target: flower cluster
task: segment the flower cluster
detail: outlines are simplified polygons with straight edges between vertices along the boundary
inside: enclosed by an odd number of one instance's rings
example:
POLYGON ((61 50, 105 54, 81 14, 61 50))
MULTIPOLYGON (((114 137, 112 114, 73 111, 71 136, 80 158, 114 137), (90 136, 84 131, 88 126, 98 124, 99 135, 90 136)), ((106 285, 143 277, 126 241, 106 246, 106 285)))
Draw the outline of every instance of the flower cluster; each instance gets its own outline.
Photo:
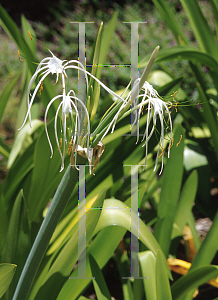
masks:
MULTIPOLYGON (((28 110, 20 130, 25 124, 29 116, 30 127, 31 125, 31 109, 38 90, 40 94, 43 87, 43 82, 49 74, 56 74, 56 83, 61 76, 62 94, 51 99, 47 106, 44 117, 45 129, 51 152, 51 158, 53 155, 53 148, 49 136, 47 128, 47 115, 50 107, 55 100, 61 100, 55 115, 55 136, 57 145, 61 158, 62 163, 60 171, 64 170, 64 160, 67 141, 67 119, 70 118, 72 122, 73 126, 71 144, 71 148, 76 154, 85 143, 84 151, 91 167, 93 149, 89 147, 90 137, 90 123, 88 110, 82 100, 78 98, 73 90, 70 90, 67 94, 65 80, 67 77, 66 69, 75 69, 83 72, 85 76, 87 91, 89 87, 88 79, 88 75, 93 78, 108 92, 118 99, 124 102, 123 98, 112 91, 98 79, 86 70, 82 63, 76 60, 67 61, 58 59, 50 50, 52 56, 43 59, 39 64, 34 74, 31 79, 28 87, 27 96, 28 110), (86 132, 83 134, 81 128, 81 124, 84 124, 84 120, 81 120, 81 115, 78 110, 78 103, 81 105, 85 112, 86 122, 86 132), (61 108, 62 132, 63 137, 59 139, 58 135, 57 124, 58 115, 61 108), (33 83, 39 74, 41 77, 32 95, 30 93, 33 83), (81 132, 83 137, 81 141, 81 132), (61 150, 63 144, 63 152, 61 150)), ((76 157, 75 159, 75 166, 76 164, 76 157)))
MULTIPOLYGON (((167 104, 161 98, 153 87, 146 81, 142 82, 142 79, 137 79, 133 85, 134 91, 133 90, 128 93, 127 97, 123 98, 123 95, 128 91, 129 84, 122 95, 120 96, 115 93, 94 76, 86 70, 82 63, 76 60, 67 61, 58 59, 50 50, 52 56, 43 59, 39 64, 29 83, 27 94, 28 109, 23 123, 20 129, 23 127, 29 117, 31 127, 31 109, 38 90, 41 94, 44 79, 50 74, 56 74, 56 84, 61 76, 62 94, 54 97, 48 104, 46 109, 44 118, 46 134, 51 151, 51 158, 53 154, 53 149, 47 128, 47 117, 49 109, 56 100, 59 100, 60 102, 55 115, 55 136, 57 145, 61 158, 61 172, 64 167, 64 162, 67 140, 67 120, 70 119, 71 133, 70 147, 68 149, 68 153, 72 153, 73 157, 72 161, 76 164, 77 153, 80 153, 88 159, 91 173, 91 168, 94 149, 90 147, 90 124, 89 113, 83 101, 77 97, 73 90, 66 91, 66 86, 65 81, 67 77, 67 69, 74 69, 84 72, 86 82, 87 92, 89 88, 89 82, 88 77, 91 77, 117 100, 117 104, 101 121, 97 128, 99 128, 105 123, 105 119, 108 118, 107 126, 102 130, 98 148, 103 139, 109 131, 113 132, 117 122, 127 111, 132 103, 131 111, 135 116, 134 124, 137 124, 137 143, 139 139, 139 122, 141 113, 144 106, 147 106, 147 122, 143 138, 145 149, 145 164, 146 166, 148 151, 148 142, 156 128, 157 117, 159 117, 161 127, 160 138, 157 153, 156 161, 154 171, 157 166, 158 158, 162 156, 161 173, 163 168, 163 154, 164 148, 165 124, 164 114, 168 114, 170 133, 170 145, 168 148, 168 157, 169 157, 172 138, 172 122, 170 113, 167 104), (62 138, 58 136, 57 124, 58 116, 61 109, 62 138), (30 93, 33 83, 38 76, 40 78, 32 95, 30 93), (78 104, 85 112, 83 119, 78 109, 78 104), (84 123, 86 131, 81 134, 84 123), (141 83, 142 94, 139 92, 141 83), (152 127, 149 125, 153 122, 152 127)), ((98 162, 103 151, 99 149, 99 153, 96 157, 96 163, 98 162)))

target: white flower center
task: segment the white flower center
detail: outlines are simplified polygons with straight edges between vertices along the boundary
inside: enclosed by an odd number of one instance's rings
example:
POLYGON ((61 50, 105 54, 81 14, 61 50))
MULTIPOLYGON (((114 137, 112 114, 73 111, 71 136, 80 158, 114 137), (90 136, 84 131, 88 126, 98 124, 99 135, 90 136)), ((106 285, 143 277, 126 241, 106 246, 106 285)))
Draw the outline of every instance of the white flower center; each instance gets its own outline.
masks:
POLYGON ((49 71, 53 74, 61 74, 64 70, 62 65, 63 63, 63 61, 54 56, 49 60, 48 65, 49 71))

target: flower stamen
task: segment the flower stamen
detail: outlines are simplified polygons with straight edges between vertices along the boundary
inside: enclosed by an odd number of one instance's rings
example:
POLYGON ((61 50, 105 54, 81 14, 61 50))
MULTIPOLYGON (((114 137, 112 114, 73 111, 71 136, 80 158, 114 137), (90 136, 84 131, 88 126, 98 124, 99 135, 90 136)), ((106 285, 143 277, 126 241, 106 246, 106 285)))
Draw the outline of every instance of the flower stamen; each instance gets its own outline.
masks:
POLYGON ((23 61, 21 58, 19 50, 18 51, 18 56, 20 61, 23 61))
POLYGON ((164 147, 163 145, 161 153, 158 157, 159 158, 164 155, 164 147))
POLYGON ((174 93, 170 96, 173 97, 173 101, 175 101, 175 96, 177 92, 178 91, 174 92, 172 92, 174 93))
POLYGON ((41 81, 41 82, 39 93, 41 97, 41 93, 43 90, 43 81, 41 81))
POLYGON ((177 142, 176 147, 180 144, 182 139, 182 135, 180 135, 180 139, 178 143, 177 142))
POLYGON ((168 149, 171 149, 172 148, 174 139, 173 139, 171 140, 170 141, 170 145, 169 143, 168 149))
POLYGON ((61 150, 60 149, 62 146, 62 138, 60 138, 60 142, 59 146, 57 150, 61 150))
POLYGON ((32 42, 32 36, 29 30, 28 29, 28 33, 31 39, 32 42))

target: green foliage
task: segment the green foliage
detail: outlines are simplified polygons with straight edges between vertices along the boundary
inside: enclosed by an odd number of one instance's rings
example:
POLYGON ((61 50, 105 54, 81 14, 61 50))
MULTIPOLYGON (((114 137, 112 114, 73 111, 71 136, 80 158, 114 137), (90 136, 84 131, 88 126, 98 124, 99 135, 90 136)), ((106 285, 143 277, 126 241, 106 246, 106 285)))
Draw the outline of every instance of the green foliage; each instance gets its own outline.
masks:
POLYGON ((16 269, 16 265, 7 263, 3 263, 1 264, 0 265, 0 297, 2 298, 3 294, 4 295, 8 288, 12 280, 16 269))
MULTIPOLYGON (((0 139, 0 151, 8 161, 7 174, 0 187, 0 296, 3 300, 48 299, 66 300, 87 299, 90 289, 94 289, 97 299, 109 299, 116 296, 106 279, 111 258, 115 263, 120 279, 118 283, 120 292, 124 300, 192 299, 193 292, 202 284, 218 275, 217 265, 210 265, 217 250, 218 216, 215 212, 215 205, 209 201, 210 186, 207 182, 213 176, 216 184, 218 179, 214 172, 218 165, 217 103, 218 73, 217 46, 214 34, 202 13, 197 1, 180 0, 186 12, 199 48, 193 47, 183 32, 182 28, 175 18, 172 9, 165 0, 153 0, 178 42, 178 46, 161 50, 157 47, 151 57, 145 56, 140 62, 140 67, 146 67, 139 83, 140 90, 146 79, 157 88, 160 95, 166 95, 163 99, 168 105, 172 105, 173 133, 173 145, 170 141, 170 133, 166 132, 164 146, 159 156, 159 162, 164 159, 164 174, 158 174, 159 167, 154 171, 156 152, 162 127, 158 120, 154 127, 154 133, 149 139, 147 162, 147 168, 138 167, 138 202, 140 217, 137 225, 129 222, 136 212, 131 211, 131 173, 128 165, 144 165, 144 150, 140 145, 136 145, 136 136, 129 134, 129 101, 119 117, 119 122, 116 126, 114 132, 103 139, 105 150, 95 170, 96 176, 86 173, 86 208, 79 217, 86 217, 86 278, 81 280, 78 268, 78 229, 79 225, 78 212, 78 169, 70 166, 66 168, 64 176, 59 170, 61 162, 56 148, 52 159, 45 129, 39 119, 40 104, 36 101, 34 108, 32 128, 28 124, 17 133, 11 150, 0 139), (186 224, 190 227, 197 252, 188 273, 170 285, 172 278, 166 259, 170 256, 176 256, 179 245, 179 240, 183 238, 183 231, 186 224), (172 74, 163 62, 173 60, 188 60, 194 75, 193 80, 196 85, 196 98, 192 101, 183 86, 183 77, 172 74), (138 230, 139 252, 139 279, 130 277, 130 233, 134 229, 138 230), (213 224, 205 239, 201 241, 195 228, 195 212, 199 211, 213 220, 213 224), (208 75, 213 86, 213 93, 207 91, 209 87, 202 72, 202 63, 209 68, 208 75), (151 71, 154 61, 160 63, 162 70, 151 71), (164 150, 170 148, 170 158, 166 156, 164 150), (202 105, 201 109, 196 108, 198 103, 202 105), (205 196, 208 201, 202 201, 205 196)), ((21 124, 27 108, 26 99, 29 79, 36 72, 32 61, 36 62, 36 39, 31 40, 27 30, 34 34, 33 29, 28 21, 22 16, 22 33, 1 6, 0 9, 1 25, 25 57, 22 73, 18 72, 1 94, 0 115, 1 120, 11 92, 21 76, 21 102, 17 119, 17 127, 21 124)), ((113 102, 110 95, 107 99, 101 91, 100 84, 91 78, 87 98, 87 105, 94 137, 92 147, 96 146, 122 104, 121 100, 113 102)), ((106 27, 101 24, 93 48, 91 57, 93 65, 91 73, 99 79, 103 76, 103 68, 94 65, 106 63, 118 21, 118 13, 115 13, 106 27)), ((48 130, 52 146, 56 143, 54 124, 54 116, 58 105, 52 105, 49 115, 48 130)), ((45 81, 41 99, 45 109, 55 93, 55 89, 45 81)), ((139 124, 140 139, 146 125, 148 113, 145 108, 139 124)), ((87 164, 87 158, 78 156, 77 165, 87 164)), ((216 1, 211 1, 216 17, 218 16, 216 1)), ((169 127, 168 120, 162 118, 165 128, 169 127)), ((72 157, 66 156, 67 165, 72 157)), ((125 47, 119 39, 120 47, 125 47)))

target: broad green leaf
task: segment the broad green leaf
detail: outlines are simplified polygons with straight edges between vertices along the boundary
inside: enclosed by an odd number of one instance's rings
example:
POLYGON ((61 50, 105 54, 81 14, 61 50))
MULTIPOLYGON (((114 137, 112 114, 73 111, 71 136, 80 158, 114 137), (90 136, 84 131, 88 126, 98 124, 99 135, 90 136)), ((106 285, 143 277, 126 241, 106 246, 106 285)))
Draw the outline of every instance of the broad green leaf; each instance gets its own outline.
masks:
POLYGON ((210 130, 212 139, 213 139, 213 145, 216 153, 217 159, 218 157, 218 134, 217 136, 218 124, 216 114, 213 108, 210 104, 207 97, 206 90, 206 84, 199 69, 195 65, 191 64, 192 70, 194 71, 196 79, 196 83, 197 85, 200 98, 203 104, 203 116, 210 130))
MULTIPOLYGON (((97 236, 94 240, 91 245, 88 249, 87 254, 91 253, 95 259, 101 269, 105 264, 106 264, 113 254, 119 243, 121 239, 125 234, 126 230, 120 227, 112 226, 113 227, 108 227, 102 230, 97 236)), ((58 296, 57 300, 77 300, 78 297, 89 283, 90 283, 91 279, 83 279, 85 280, 77 279, 68 279, 58 296)), ((90 266, 87 260, 87 266, 86 271, 87 277, 91 277, 91 271, 90 266)), ((78 274, 77 269, 70 275, 75 278, 78 274)), ((127 273, 126 276, 130 276, 127 273)))
MULTIPOLYGON (((74 169, 69 165, 57 189, 52 202, 40 228, 34 242, 24 267, 18 284, 14 295, 14 299, 26 299, 29 293, 30 288, 35 277, 40 264, 42 260, 48 246, 53 233, 58 223, 71 195, 74 188, 78 181, 78 170, 74 169)), ((77 160, 78 165, 87 163, 87 159, 82 157, 78 155, 77 160)))
POLYGON ((1 94, 0 97, 1 101, 0 102, 0 124, 2 119, 4 111, 4 110, 7 104, 7 103, 12 91, 20 76, 20 73, 18 73, 4 89, 1 94))
POLYGON ((170 28, 173 32, 179 44, 186 44, 187 42, 187 40, 185 34, 184 34, 182 29, 179 25, 177 19, 176 21, 175 15, 169 6, 166 0, 153 0, 154 3, 160 12, 162 16, 170 28))
POLYGON ((158 217, 159 219, 155 226, 154 235, 159 243, 165 255, 167 257, 171 242, 171 233, 176 211, 182 182, 183 170, 183 160, 184 138, 184 131, 180 124, 178 125, 175 132, 174 137, 174 142, 170 152, 170 158, 168 159, 163 172, 163 177, 161 183, 161 189, 160 202, 158 208, 158 217))
MULTIPOLYGON (((175 60, 188 60, 193 62, 194 63, 204 64, 217 72, 218 62, 211 54, 203 52, 202 50, 195 49, 191 47, 187 46, 176 46, 174 47, 160 50, 156 59, 156 62, 170 61, 175 60)), ((146 65, 149 59, 149 57, 147 54, 140 62, 139 67, 142 68, 146 65)))
POLYGON ((218 231, 218 214, 217 212, 213 221, 213 224, 206 236, 206 237, 202 243, 200 248, 192 262, 192 267, 191 265, 190 271, 195 268, 201 266, 208 264, 210 264, 216 253, 218 245, 218 241, 215 237, 218 231))
MULTIPOLYGON (((104 201, 103 210, 96 228, 94 234, 96 234, 105 227, 114 225, 124 227, 125 229, 130 231, 130 209, 122 202, 118 200, 114 199, 108 199, 104 201)), ((153 252, 156 257, 157 253, 157 249, 161 249, 159 245, 145 224, 143 223, 141 219, 139 219, 139 239, 153 252)), ((131 224, 131 228, 135 227, 136 225, 138 229, 138 224, 131 224)))
POLYGON ((143 281, 145 290, 146 300, 157 300, 156 278, 156 258, 152 251, 147 251, 143 252, 140 252, 139 255, 139 259, 142 272, 142 276, 144 277, 143 281))
POLYGON ((27 209, 23 195, 23 191, 21 190, 16 199, 13 208, 10 219, 5 246, 2 257, 2 261, 9 263, 15 263, 17 266, 16 275, 15 273, 14 279, 7 294, 7 299, 11 299, 17 283, 18 281, 24 265, 30 249, 31 244, 30 237, 29 224, 27 212, 27 209))
POLYGON ((107 286, 102 273, 97 263, 92 255, 90 253, 89 258, 89 260, 91 269, 92 277, 94 277, 94 279, 92 279, 97 299, 106 300, 111 300, 111 297, 107 286))
MULTIPOLYGON (((100 268, 102 268, 107 261, 112 255, 112 249, 115 249, 120 237, 117 241, 113 246, 113 239, 119 238, 119 234, 120 226, 127 230, 130 230, 130 212, 127 206, 123 203, 115 199, 105 200, 104 203, 102 213, 95 231, 93 235, 102 230, 97 236, 94 240, 90 247, 88 251, 94 256, 100 268), (116 225, 115 229, 110 227, 116 225), (112 209, 115 207, 117 209, 112 209), (107 239, 104 237, 107 236, 107 239)), ((78 295, 82 292, 85 287, 90 281, 90 279, 85 280, 81 281, 73 279, 67 281, 59 295, 58 300, 66 299, 65 300, 71 299, 69 300, 77 299, 78 295)), ((149 230, 143 222, 139 218, 139 239, 156 255, 158 250, 160 247, 149 230)), ((88 263, 86 271, 87 277, 90 277, 91 271, 88 263)), ((170 273, 168 267, 165 259, 165 269, 169 277, 170 273)), ((77 277, 77 269, 72 273, 72 277, 77 277)))
POLYGON ((197 189, 198 184, 198 180, 197 171, 193 171, 188 178, 185 183, 182 189, 182 192, 180 198, 179 204, 177 209, 173 226, 172 235, 171 237, 172 239, 178 236, 181 236, 184 228, 188 219, 189 214, 192 212, 193 204, 195 200, 197 189))
MULTIPOLYGON (((76 205, 74 209, 64 218, 61 221, 56 228, 56 229, 52 237, 50 242, 51 246, 48 251, 46 255, 50 255, 52 254, 60 248, 60 246, 68 240, 72 235, 75 229, 74 227, 77 225, 78 221, 78 206, 76 201, 75 203, 76 205)), ((98 193, 95 197, 91 198, 91 199, 87 197, 86 200, 86 209, 92 206, 96 199, 98 195, 98 193)), ((99 195, 102 190, 103 190, 103 186, 99 192, 99 195)), ((81 215, 82 217, 84 212, 83 211, 81 215)))
POLYGON ((22 28, 23 32, 23 36, 27 44, 32 51, 33 54, 36 55, 37 43, 35 32, 33 28, 23 14, 21 17, 22 28), (31 37, 29 34, 30 31, 31 37))
MULTIPOLYGON (((218 213, 216 213, 216 215, 213 221, 213 224, 211 228, 206 237, 202 243, 201 246, 198 251, 192 262, 191 268, 190 268, 188 273, 186 276, 193 271, 200 269, 198 268, 204 266, 209 265, 214 257, 217 251, 218 244, 217 240, 213 237, 216 236, 218 228, 218 213)), ((188 292, 187 294, 187 298, 188 300, 192 294, 193 296, 194 291, 197 287, 197 286, 201 284, 195 285, 196 286, 190 288, 191 290, 188 295, 188 292)), ((201 283, 202 284, 209 280, 217 275, 214 276, 209 278, 210 279, 205 279, 205 281, 201 283)))
MULTIPOLYGON (((94 79, 91 77, 89 84, 88 97, 87 107, 89 114, 94 116, 96 112, 93 111, 93 107, 95 104, 95 97, 97 101, 97 106, 98 104, 100 93, 100 88, 99 84, 94 84, 94 79), (97 93, 98 94, 99 93, 98 97, 96 94, 97 93), (94 86, 94 91, 93 88, 93 84, 94 86), (97 91, 98 89, 98 93, 97 91)), ((96 76, 97 66, 99 63, 99 56, 101 43, 103 27, 103 22, 102 22, 99 29, 96 41, 95 47, 93 60, 92 67, 92 75, 96 76)))
MULTIPOLYGON (((123 295, 123 299, 126 300, 134 300, 134 299, 133 291, 130 279, 126 275, 130 273, 130 260, 126 252, 118 248, 117 251, 116 255, 112 258, 115 260, 117 268, 119 272, 121 280, 123 295)), ((135 283, 138 280, 134 280, 135 283)))
POLYGON ((184 166, 187 171, 189 171, 195 168, 196 168, 209 165, 208 164, 208 161, 206 156, 202 153, 202 151, 197 143, 190 140, 188 140, 185 147, 184 152, 184 166))
POLYGON ((32 128, 27 124, 20 130, 15 140, 13 145, 9 156, 8 163, 7 167, 10 168, 19 154, 24 152, 25 148, 27 148, 33 141, 31 136, 41 125, 42 127, 43 122, 39 120, 33 120, 32 123, 32 128))
POLYGON ((157 253, 156 262, 156 282, 157 300, 159 300, 166 299, 171 300, 172 298, 170 286, 169 282, 168 273, 166 270, 165 265, 166 259, 161 251, 158 249, 157 253))
MULTIPOLYGON (((114 12, 114 13, 108 24, 103 32, 101 40, 101 44, 99 52, 98 64, 105 64, 106 57, 107 57, 111 41, 116 28, 116 24, 118 16, 118 12, 114 12)), ((100 68, 97 68, 96 76, 99 80, 101 77, 102 67, 98 67, 100 68)))
MULTIPOLYGON (((74 266, 78 259, 78 230, 79 229, 75 228, 71 238, 70 239, 63 248, 51 266, 48 273, 45 278, 42 286, 39 290, 34 300, 41 299, 39 300, 48 299, 49 295, 55 299, 57 298, 57 296, 63 285, 68 278, 72 271, 74 266)), ((98 222, 99 217, 101 213, 101 207, 105 197, 106 189, 100 193, 92 206, 93 209, 88 211, 86 215, 86 243, 88 243, 98 222)))
MULTIPOLYGON (((34 165, 33 164, 33 154, 35 143, 32 143, 24 152, 24 153, 17 158, 8 173, 5 179, 3 184, 3 188, 5 199, 7 206, 10 203, 14 204, 14 200, 16 197, 18 193, 23 187, 21 186, 22 184, 25 180, 26 176, 32 169, 34 165)), ((25 195, 25 191, 24 189, 24 193, 25 195)))
POLYGON ((179 279, 173 284, 171 289, 172 291, 172 295, 174 300, 178 300, 183 298, 182 297, 187 295, 189 291, 196 289, 199 286, 205 283, 211 279, 216 277, 218 274, 218 267, 213 265, 207 265, 199 267, 195 269, 190 271, 184 276, 179 279))
POLYGON ((98 82, 94 90, 93 95, 93 105, 90 118, 91 122, 93 120, 98 108, 98 106, 100 95, 100 85, 98 82))
POLYGON ((16 269, 16 265, 7 263, 3 263, 1 264, 0 265, 0 299, 3 296, 9 287, 13 278, 16 269))
POLYGON ((48 200, 52 198, 55 192, 56 187, 60 181, 60 180, 63 175, 59 172, 61 160, 57 147, 54 132, 54 122, 50 122, 48 126, 48 131, 52 145, 54 148, 54 153, 52 158, 50 158, 51 152, 45 130, 43 130, 37 140, 36 145, 34 151, 34 166, 29 193, 27 198, 27 202, 29 209, 29 216, 31 221, 39 222, 43 210, 47 204, 48 200))
POLYGON ((214 36, 211 29, 208 24, 201 11, 198 2, 195 0, 190 1, 188 0, 181 0, 181 3, 187 14, 196 38, 200 46, 203 51, 211 54, 215 57, 217 57, 218 52, 217 51, 217 46, 215 42, 214 36))

